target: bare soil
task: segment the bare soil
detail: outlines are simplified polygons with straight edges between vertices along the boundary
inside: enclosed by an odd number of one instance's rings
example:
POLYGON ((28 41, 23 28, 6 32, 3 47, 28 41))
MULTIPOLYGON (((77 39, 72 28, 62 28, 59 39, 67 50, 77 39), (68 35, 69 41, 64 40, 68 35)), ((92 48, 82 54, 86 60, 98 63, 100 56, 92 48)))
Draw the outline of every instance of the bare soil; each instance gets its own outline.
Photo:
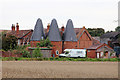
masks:
POLYGON ((5 78, 118 78, 118 62, 85 62, 75 61, 77 62, 71 61, 3 61, 2 64, 2 77, 5 78))

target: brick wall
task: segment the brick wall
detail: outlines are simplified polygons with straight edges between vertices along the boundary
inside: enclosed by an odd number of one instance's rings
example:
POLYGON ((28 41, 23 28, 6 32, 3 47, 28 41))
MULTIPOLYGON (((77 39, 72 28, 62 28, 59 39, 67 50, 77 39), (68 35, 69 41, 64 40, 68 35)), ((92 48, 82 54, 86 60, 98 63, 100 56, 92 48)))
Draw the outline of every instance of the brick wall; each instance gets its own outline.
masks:
POLYGON ((90 58, 96 58, 97 54, 96 55, 96 50, 87 50, 87 57, 90 58))
POLYGON ((15 54, 9 51, 2 51, 2 57, 21 57, 23 55, 21 54, 15 54))
POLYGON ((59 55, 56 55, 56 51, 58 50, 60 55, 62 52, 62 41, 51 41, 52 46, 53 44, 52 56, 54 53, 55 58, 56 57, 59 55))
POLYGON ((77 42, 69 41, 65 41, 64 44, 64 49, 76 49, 77 47, 77 42))
POLYGON ((36 44, 41 42, 39 41, 30 41, 31 48, 32 47, 34 47, 38 45, 36 44))
POLYGON ((77 48, 84 48, 82 49, 87 48, 91 46, 92 46, 93 42, 89 37, 85 31, 80 38, 78 40, 77 44, 77 48))
MULTIPOLYGON (((43 58, 47 58, 51 57, 51 53, 52 49, 47 49, 47 47, 40 47, 41 49, 41 53, 43 58)), ((34 49, 31 49, 31 47, 28 47, 28 52, 29 50, 32 57, 32 53, 34 49)))

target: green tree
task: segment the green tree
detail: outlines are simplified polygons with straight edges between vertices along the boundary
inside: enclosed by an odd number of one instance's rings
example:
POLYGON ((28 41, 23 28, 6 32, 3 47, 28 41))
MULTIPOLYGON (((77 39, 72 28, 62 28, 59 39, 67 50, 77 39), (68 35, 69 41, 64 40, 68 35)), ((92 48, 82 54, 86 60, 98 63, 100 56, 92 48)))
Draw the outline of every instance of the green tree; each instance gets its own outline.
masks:
POLYGON ((42 57, 41 51, 39 47, 37 47, 37 49, 36 47, 34 51, 33 49, 32 57, 35 58, 42 57))
POLYGON ((22 53, 22 57, 25 57, 30 58, 31 56, 29 51, 23 50, 22 53))
POLYGON ((96 36, 100 36, 105 33, 105 30, 102 28, 89 28, 87 29, 91 36, 95 37, 96 36))
POLYGON ((12 50, 16 48, 17 44, 17 38, 16 37, 12 35, 9 35, 5 36, 7 35, 2 35, 2 50, 3 48, 6 52, 8 50, 12 50))
POLYGON ((115 28, 115 32, 116 31, 120 32, 120 26, 119 26, 115 28))
POLYGON ((37 46, 40 47, 49 47, 47 48, 52 47, 51 41, 48 39, 48 36, 47 38, 40 41, 40 43, 37 43, 37 46))

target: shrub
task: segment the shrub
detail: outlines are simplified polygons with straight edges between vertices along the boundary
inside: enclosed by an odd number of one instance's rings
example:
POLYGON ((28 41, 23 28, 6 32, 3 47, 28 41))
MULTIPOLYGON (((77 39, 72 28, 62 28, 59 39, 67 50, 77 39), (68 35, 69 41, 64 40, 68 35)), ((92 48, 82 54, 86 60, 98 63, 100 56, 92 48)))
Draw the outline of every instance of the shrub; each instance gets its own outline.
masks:
POLYGON ((52 47, 51 41, 48 39, 48 36, 47 38, 40 41, 40 43, 37 43, 37 46, 40 47, 48 47, 48 48, 52 47))
POLYGON ((43 61, 44 59, 40 57, 41 58, 38 58, 39 61, 43 61))
POLYGON ((39 47, 35 48, 35 50, 33 50, 32 56, 33 58, 37 58, 42 57, 41 51, 39 47))
POLYGON ((51 62, 53 60, 55 59, 52 57, 50 57, 51 62))
POLYGON ((118 61, 118 59, 116 58, 111 58, 110 61, 118 61))
MULTIPOLYGON (((2 36, 2 49, 4 49, 6 51, 15 49, 17 45, 17 38, 15 36, 11 35, 4 36, 6 35, 4 33, 2 36)), ((1 40, 1 39, 0 38, 0 40, 1 40)))
POLYGON ((22 52, 22 57, 26 57, 29 58, 31 57, 30 52, 29 52, 25 50, 23 51, 22 52))
POLYGON ((44 60, 49 60, 49 58, 44 58, 44 60))

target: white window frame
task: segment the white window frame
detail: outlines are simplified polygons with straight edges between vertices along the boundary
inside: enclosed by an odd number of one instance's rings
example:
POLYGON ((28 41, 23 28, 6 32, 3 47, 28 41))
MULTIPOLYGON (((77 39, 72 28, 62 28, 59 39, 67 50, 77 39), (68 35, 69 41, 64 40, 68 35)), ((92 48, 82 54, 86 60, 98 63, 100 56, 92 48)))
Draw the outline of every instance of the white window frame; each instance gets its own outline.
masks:
POLYGON ((19 38, 18 41, 18 45, 22 44, 21 43, 19 38))
POLYGON ((59 51, 57 49, 56 51, 56 55, 59 55, 59 51), (58 53, 57 54, 57 52, 58 52, 58 53))

